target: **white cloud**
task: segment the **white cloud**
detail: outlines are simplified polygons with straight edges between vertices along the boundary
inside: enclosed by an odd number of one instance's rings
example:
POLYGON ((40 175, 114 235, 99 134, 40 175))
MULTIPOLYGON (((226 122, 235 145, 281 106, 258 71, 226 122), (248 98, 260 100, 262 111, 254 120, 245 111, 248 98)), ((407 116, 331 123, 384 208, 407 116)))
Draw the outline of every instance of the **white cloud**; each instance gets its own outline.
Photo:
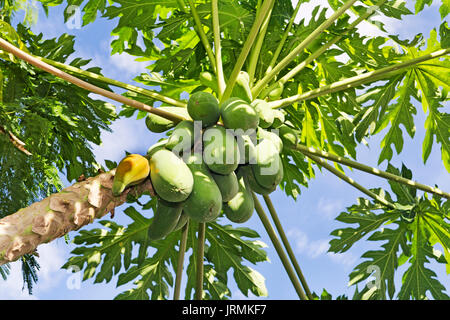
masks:
POLYGON ((57 287, 64 278, 64 272, 60 268, 63 264, 65 260, 65 252, 63 248, 58 247, 57 242, 52 242, 52 243, 40 245, 38 249, 39 257, 37 260, 40 266, 38 273, 37 271, 38 281, 33 287, 33 295, 29 295, 27 288, 22 289, 23 285, 22 264, 18 261, 10 264, 11 269, 6 281, 0 279, 0 300, 33 299, 39 299, 39 293, 51 291, 53 289, 57 287))
POLYGON ((328 252, 329 244, 329 239, 324 239, 310 240, 306 233, 297 228, 290 228, 287 233, 287 237, 293 239, 294 250, 299 253, 305 255, 311 259, 315 259, 324 256, 330 258, 333 262, 346 268, 353 268, 358 258, 353 254, 348 252, 336 254, 337 253, 328 252))
POLYGON ((297 252, 305 254, 309 257, 313 259, 318 257, 322 255, 327 252, 328 248, 328 240, 324 239, 314 240, 309 239, 306 233, 297 228, 290 228, 287 233, 287 237, 294 239, 294 245, 297 252))
POLYGON ((344 206, 342 200, 338 199, 330 199, 323 197, 321 197, 318 202, 317 206, 318 212, 322 215, 328 220, 333 220, 343 208, 344 206))
POLYGON ((143 119, 138 121, 134 118, 125 118, 115 121, 110 127, 113 132, 102 132, 102 142, 100 146, 93 145, 93 151, 96 156, 96 160, 100 163, 106 159, 116 161, 118 161, 125 156, 125 151, 132 152, 137 152, 149 147, 159 139, 159 135, 154 134, 150 135, 146 127, 143 119))
POLYGON ((353 268, 358 259, 355 255, 349 252, 339 253, 327 252, 327 256, 334 262, 345 267, 349 268, 353 268))

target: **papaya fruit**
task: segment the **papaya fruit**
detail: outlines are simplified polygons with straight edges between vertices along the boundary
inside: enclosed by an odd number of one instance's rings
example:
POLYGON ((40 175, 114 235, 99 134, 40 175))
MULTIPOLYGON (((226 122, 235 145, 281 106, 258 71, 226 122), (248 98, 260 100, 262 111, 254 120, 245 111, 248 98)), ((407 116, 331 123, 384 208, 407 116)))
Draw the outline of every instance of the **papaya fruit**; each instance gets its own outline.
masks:
POLYGON ((216 77, 211 73, 206 71, 200 73, 199 78, 201 84, 211 89, 217 94, 219 93, 219 91, 216 77))
POLYGON ((113 181, 112 192, 114 196, 119 196, 123 191, 126 187, 137 184, 141 182, 147 178, 150 172, 150 168, 148 160, 144 156, 137 154, 128 155, 120 161, 116 169, 113 181))
POLYGON ((245 131, 251 129, 256 129, 259 123, 259 117, 254 107, 249 104, 243 100, 235 97, 233 97, 224 101, 220 106, 220 110, 223 123, 226 128, 233 129, 241 129, 245 131))
POLYGON ((264 128, 268 128, 273 124, 274 118, 274 111, 270 106, 265 100, 257 99, 250 104, 254 107, 258 114, 259 118, 259 127, 264 128))
POLYGON ((253 214, 254 208, 254 201, 251 192, 250 188, 248 187, 244 176, 238 175, 239 188, 238 193, 230 200, 224 204, 223 209, 225 216, 231 221, 237 223, 243 223, 249 220, 253 214))
POLYGON ((275 191, 276 190, 276 186, 274 187, 268 188, 261 185, 256 181, 252 168, 250 166, 246 165, 247 166, 241 166, 239 169, 245 177, 247 181, 247 183, 251 190, 259 194, 263 195, 267 195, 275 191))
POLYGON ((285 121, 285 117, 284 113, 280 110, 276 109, 273 109, 274 115, 274 120, 271 127, 273 128, 277 128, 281 126, 285 121))
MULTIPOLYGON (((155 114, 149 113, 145 119, 145 123, 148 129, 152 132, 157 133, 161 133, 166 131, 176 126, 177 122, 172 121, 155 114)), ((159 109, 176 114, 185 118, 189 120, 192 120, 188 113, 187 108, 177 107, 163 106, 165 107, 159 107, 159 109)))
POLYGON ((183 207, 181 203, 172 203, 165 201, 161 199, 158 199, 152 222, 148 229, 148 236, 150 240, 158 240, 163 238, 173 231, 177 224, 181 215, 183 207))
POLYGON ((238 144, 239 149, 240 159, 239 163, 242 164, 254 163, 256 158, 255 143, 256 145, 257 139, 256 134, 246 135, 247 134, 244 134, 240 135, 236 135, 236 139, 238 144))
POLYGON ((271 101, 278 100, 281 96, 283 92, 284 88, 284 85, 281 83, 277 82, 275 87, 269 92, 268 96, 271 101))
POLYGON ((173 153, 173 152, 166 149, 162 149, 155 152, 149 160, 150 166, 150 177, 155 193, 164 200, 170 202, 180 202, 186 200, 192 191, 194 182, 192 174, 190 170, 184 161, 173 153))
POLYGON ((238 167, 240 158, 238 144, 232 133, 226 130, 223 126, 217 125, 213 125, 205 130, 203 134, 203 158, 207 166, 212 172, 225 175, 231 173, 238 167))
POLYGON ((283 149, 283 144, 282 140, 279 136, 277 131, 270 131, 260 128, 258 128, 257 134, 258 140, 269 139, 274 145, 279 153, 281 153, 283 149))
POLYGON ((279 134, 280 139, 283 141, 283 144, 285 148, 289 149, 296 146, 298 143, 299 139, 298 134, 296 130, 284 124, 278 128, 279 134))
POLYGON ((226 202, 232 199, 237 193, 239 188, 238 184, 238 180, 236 175, 234 171, 229 174, 225 175, 216 174, 212 173, 211 174, 220 190, 222 197, 222 202, 226 202))
POLYGON ((283 177, 283 167, 282 162, 276 147, 269 139, 264 139, 257 144, 256 149, 256 163, 251 165, 256 181, 261 185, 269 189, 277 186, 281 181, 283 177))
POLYGON ((192 94, 189 98, 187 105, 187 110, 191 118, 196 121, 201 121, 203 128, 210 126, 214 124, 219 120, 220 114, 219 104, 215 96, 210 93, 206 92, 199 91, 192 94))
POLYGON ((172 231, 176 231, 180 229, 185 226, 189 218, 187 214, 183 211, 182 212, 177 223, 175 227, 172 231))
POLYGON ((231 96, 239 98, 247 102, 247 103, 251 103, 253 99, 252 98, 252 94, 251 92, 248 73, 244 71, 240 71, 236 80, 235 86, 233 88, 231 96))
POLYGON ((184 203, 184 211, 188 216, 191 219, 197 222, 207 222, 215 220, 220 214, 222 207, 222 198, 220 190, 203 160, 202 153, 193 153, 187 160, 187 165, 191 171, 194 179, 193 189, 190 195, 184 203))
POLYGON ((176 154, 181 154, 181 153, 191 149, 194 143, 194 122, 187 120, 179 122, 175 127, 173 131, 167 141, 165 148, 172 151, 176 154))
POLYGON ((157 151, 161 149, 164 149, 166 144, 168 140, 167 138, 163 138, 150 147, 147 152, 146 157, 148 159, 150 159, 153 154, 157 151))

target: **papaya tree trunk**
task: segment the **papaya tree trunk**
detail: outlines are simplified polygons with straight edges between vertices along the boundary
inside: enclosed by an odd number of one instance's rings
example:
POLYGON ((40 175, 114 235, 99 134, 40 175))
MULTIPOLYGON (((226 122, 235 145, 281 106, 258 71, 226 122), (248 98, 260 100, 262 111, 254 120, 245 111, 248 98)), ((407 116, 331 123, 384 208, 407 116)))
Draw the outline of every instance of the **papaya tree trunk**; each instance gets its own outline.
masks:
POLYGON ((153 186, 148 178, 140 184, 127 189, 118 197, 114 197, 111 190, 116 169, 106 172, 74 184, 44 199, 5 217, 0 220, 0 265, 16 260, 25 254, 34 252, 38 245, 49 242, 64 235, 73 230, 77 230, 110 212, 113 213, 115 208, 125 202, 128 194, 137 195, 147 192, 154 197, 153 186))

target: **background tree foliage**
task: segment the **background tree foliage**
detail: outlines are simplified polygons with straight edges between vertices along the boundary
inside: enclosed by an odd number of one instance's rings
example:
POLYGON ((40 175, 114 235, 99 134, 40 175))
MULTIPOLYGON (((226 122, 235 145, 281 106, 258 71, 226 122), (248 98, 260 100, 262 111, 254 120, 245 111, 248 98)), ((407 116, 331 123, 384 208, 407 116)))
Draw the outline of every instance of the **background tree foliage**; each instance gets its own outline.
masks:
MULTIPOLYGON (((100 133, 119 117, 144 117, 146 113, 124 106, 117 115, 114 107, 100 100, 93 99, 88 92, 22 62, 0 50, 0 128, 20 138, 31 155, 27 155, 12 144, 7 134, 0 134, 0 218, 61 189, 60 172, 71 182, 81 175, 94 175, 101 166, 96 161, 88 144, 100 144, 100 133)), ((425 163, 433 148, 440 148, 444 167, 450 172, 450 117, 444 110, 450 87, 450 62, 449 55, 399 70, 382 81, 335 92, 292 104, 285 108, 288 121, 301 131, 301 144, 341 156, 356 158, 356 147, 371 135, 383 135, 378 163, 387 164, 388 172, 411 179, 414 174, 405 166, 396 169, 389 162, 402 152, 405 134, 413 137, 415 132, 414 115, 422 111, 426 114, 426 134, 422 144, 422 156, 425 163), (424 110, 417 110, 412 101, 420 101, 424 110)), ((361 198, 336 217, 345 227, 332 231, 329 251, 337 253, 345 252, 362 239, 381 242, 379 249, 366 252, 361 263, 350 273, 350 283, 355 286, 354 299, 425 299, 449 299, 446 291, 427 264, 430 260, 445 264, 450 273, 450 230, 448 201, 436 195, 421 194, 414 188, 390 182, 390 190, 371 190, 394 206, 388 207, 372 200, 361 198), (381 288, 359 290, 357 285, 372 275, 366 271, 368 266, 378 266, 381 288), (407 268, 403 275, 401 288, 395 288, 393 278, 399 267, 406 264, 407 268)), ((144 86, 152 86, 168 97, 186 99, 186 94, 206 89, 197 78, 202 71, 214 72, 198 33, 191 12, 191 1, 107 0, 40 0, 44 9, 57 5, 82 7, 82 26, 101 18, 113 20, 117 24, 110 34, 116 38, 111 42, 112 54, 126 52, 146 64, 148 71, 132 79, 144 86)), ((155 206, 154 199, 144 203, 129 199, 134 204, 124 211, 133 221, 125 227, 107 219, 100 222, 103 227, 80 232, 73 241, 78 245, 65 267, 76 265, 84 271, 84 280, 94 278, 96 283, 108 282, 118 274, 118 286, 134 282, 134 288, 117 295, 117 299, 168 299, 177 262, 180 230, 163 240, 149 242, 146 231, 152 220, 145 217, 155 206)), ((357 29, 348 29, 351 17, 344 13, 276 77, 281 78, 324 45, 339 38, 336 43, 284 84, 281 99, 322 87, 344 79, 404 62, 450 46, 450 31, 445 21, 426 35, 418 35, 413 39, 401 39, 394 35, 367 37, 358 33, 357 29)), ((230 269, 237 285, 243 294, 266 295, 264 277, 247 265, 269 260, 255 231, 215 222, 207 225, 205 256, 205 299, 231 299, 228 276, 230 269)), ((18 2, 1 1, 0 32, 2 37, 34 55, 82 68, 90 61, 80 59, 66 60, 73 52, 74 38, 66 34, 52 40, 32 33, 25 23, 11 26, 11 15, 20 7, 18 2)), ((219 17, 222 36, 222 58, 225 77, 229 77, 257 14, 258 0, 219 0, 219 17)), ((255 79, 263 78, 294 11, 291 0, 276 0, 255 71, 255 79)), ((307 186, 319 166, 296 150, 285 150, 282 157, 285 175, 280 186, 287 195, 296 199, 300 194, 300 186, 307 186)), ((327 18, 325 8, 318 6, 312 11, 310 20, 294 23, 278 60, 285 57, 327 18)), ((375 10, 377 14, 396 19, 419 12, 433 1, 415 1, 415 12, 411 12, 404 1, 388 0, 375 10)), ((213 43, 210 1, 192 1, 200 17, 209 43, 213 43)), ((24 276, 30 290, 38 264, 33 255, 24 256, 24 276)), ((184 298, 192 299, 194 287, 195 257, 191 255, 186 273, 188 277, 184 298)), ((364 0, 356 3, 351 10, 356 17, 372 10, 376 1, 364 0)), ((155 106, 164 104, 133 92, 124 92, 125 95, 155 106)), ((196 226, 191 224, 186 248, 195 250, 196 226)), ((450 7, 447 1, 441 1, 440 10, 442 20, 448 16, 450 7)), ((345 2, 337 0, 328 0, 335 11, 345 2)), ((371 16, 368 20, 384 30, 384 25, 371 16)), ((333 298, 324 290, 318 299, 333 298)), ((0 274, 6 278, 8 269, 2 266, 0 274)), ((100 74, 100 68, 91 68, 87 70, 100 74)), ((111 89, 101 82, 92 82, 99 86, 111 89)), ((65 21, 72 18, 66 9, 65 21)))

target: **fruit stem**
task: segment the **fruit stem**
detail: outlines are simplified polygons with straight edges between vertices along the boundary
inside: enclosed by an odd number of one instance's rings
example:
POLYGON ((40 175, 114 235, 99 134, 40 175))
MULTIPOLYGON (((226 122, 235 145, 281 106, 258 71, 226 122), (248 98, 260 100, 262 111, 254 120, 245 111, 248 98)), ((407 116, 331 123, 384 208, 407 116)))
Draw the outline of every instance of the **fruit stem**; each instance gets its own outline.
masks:
POLYGON ((175 300, 179 300, 180 298, 181 284, 184 262, 184 258, 186 250, 187 239, 189 227, 189 218, 186 223, 183 227, 182 229, 180 242, 178 258, 176 276, 175 286, 174 291, 174 295, 173 299, 175 300))
POLYGON ((131 99, 96 86, 71 75, 43 61, 42 61, 19 49, 0 37, 0 48, 29 63, 34 66, 54 75, 84 89, 118 102, 143 111, 156 114, 167 119, 177 122, 184 120, 186 120, 184 117, 149 106, 139 101, 131 99))
POLYGON ((282 50, 285 42, 286 41, 293 24, 300 8, 301 4, 303 3, 302 1, 298 1, 295 9, 292 16, 291 17, 287 27, 279 43, 270 63, 265 73, 266 74, 267 74, 272 70, 275 65, 282 50))
MULTIPOLYGON (((314 52, 307 58, 302 62, 295 67, 278 80, 278 83, 283 85, 291 79, 329 48, 336 43, 342 39, 349 31, 353 29, 361 22, 365 20, 372 15, 376 11, 371 7, 362 15, 352 23, 342 33, 335 37, 329 42, 325 44, 320 48, 314 52)), ((382 0, 373 6, 374 8, 378 8, 384 4, 388 0, 382 0)), ((267 91, 269 92, 277 86, 277 83, 274 83, 267 91)))
POLYGON ((296 47, 280 62, 268 73, 259 81, 256 84, 252 89, 252 95, 256 98, 259 94, 268 83, 278 75, 278 73, 288 65, 306 48, 324 31, 348 9, 358 0, 349 0, 340 8, 335 12, 325 21, 309 35, 296 47))
POLYGON ((365 188, 343 173, 330 165, 322 159, 316 156, 309 154, 304 153, 306 156, 312 159, 312 160, 326 169, 358 190, 372 198, 377 201, 381 204, 391 209, 395 209, 395 206, 390 202, 371 191, 365 188))
POLYGON ((450 48, 443 49, 400 63, 399 63, 373 71, 364 73, 360 75, 341 80, 325 86, 280 100, 273 101, 269 103, 272 108, 282 108, 290 105, 294 103, 303 101, 326 95, 332 93, 357 87, 362 85, 368 83, 391 77, 397 74, 407 68, 425 61, 441 57, 450 53, 450 48))
POLYGON ((437 188, 422 184, 388 172, 383 171, 373 167, 336 155, 299 144, 291 149, 298 151, 306 155, 310 157, 310 155, 328 159, 332 161, 340 163, 359 170, 390 180, 412 187, 444 197, 450 200, 450 194, 443 191, 437 188))
POLYGON ((250 86, 254 86, 253 85, 257 64, 259 59, 260 53, 264 40, 268 27, 275 1, 273 2, 267 13, 261 26, 261 29, 257 37, 256 42, 251 51, 249 61, 248 69, 247 71, 249 76, 249 80, 250 86))
POLYGON ((197 262, 196 279, 195 300, 202 300, 203 296, 203 289, 204 267, 204 253, 205 235, 206 223, 198 223, 198 235, 197 258, 197 262))
POLYGON ((255 209, 275 249, 295 289, 301 301, 302 300, 309 300, 302 288, 300 283, 293 270, 277 236, 274 229, 269 220, 256 195, 253 191, 252 196, 254 200, 255 209))
POLYGON ((217 76, 217 69, 215 57, 210 44, 209 43, 201 22, 200 16, 199 16, 194 3, 193 0, 188 0, 189 5, 191 12, 192 15, 194 19, 195 25, 194 29, 195 29, 205 49, 215 73, 216 73, 217 76))
POLYGON ((256 17, 248 36, 244 44, 241 52, 237 60, 229 78, 226 88, 221 100, 222 102, 230 97, 238 76, 242 68, 254 42, 256 39, 261 25, 266 15, 266 13, 273 4, 274 0, 265 0, 261 8, 261 9, 256 17))
POLYGON ((219 101, 222 96, 226 86, 223 70, 223 65, 221 53, 220 25, 219 16, 218 0, 212 0, 212 21, 213 25, 214 43, 215 59, 216 67, 216 71, 218 86, 219 93, 218 94, 219 101))
POLYGON ((98 81, 134 92, 168 104, 173 106, 186 108, 187 104, 183 102, 176 99, 165 96, 157 92, 145 89, 129 84, 121 82, 117 80, 111 79, 104 76, 68 65, 42 57, 34 56, 36 58, 51 65, 70 73, 83 76, 88 78, 92 80, 98 81))
POLYGON ((275 208, 273 204, 269 195, 263 195, 264 200, 277 230, 291 262, 304 289, 307 295, 310 300, 314 299, 305 278, 297 260, 290 244, 285 233, 275 208))

